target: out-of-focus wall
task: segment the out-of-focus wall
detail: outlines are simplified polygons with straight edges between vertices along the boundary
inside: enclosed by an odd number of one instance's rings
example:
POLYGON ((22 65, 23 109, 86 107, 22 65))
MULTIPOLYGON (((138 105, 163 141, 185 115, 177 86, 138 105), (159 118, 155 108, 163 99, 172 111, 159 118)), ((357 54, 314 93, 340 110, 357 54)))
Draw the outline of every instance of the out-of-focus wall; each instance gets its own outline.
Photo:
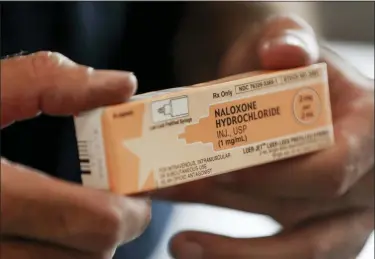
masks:
POLYGON ((318 16, 318 7, 317 2, 299 2, 295 1, 289 2, 285 2, 279 1, 281 2, 268 2, 267 4, 271 5, 275 9, 276 9, 278 13, 285 14, 296 14, 301 17, 308 22, 315 29, 316 33, 320 34, 320 20, 318 16))
POLYGON ((295 13, 307 20, 314 28, 316 32, 328 40, 339 41, 352 41, 369 42, 374 43, 374 2, 363 2, 359 1, 345 2, 339 2, 321 1, 319 2, 274 2, 269 4, 273 5, 283 13, 295 13))
POLYGON ((319 17, 321 26, 321 31, 325 37, 331 40, 357 41, 374 42, 374 2, 368 2, 354 1, 352 2, 316 2, 317 6, 317 10, 319 17))

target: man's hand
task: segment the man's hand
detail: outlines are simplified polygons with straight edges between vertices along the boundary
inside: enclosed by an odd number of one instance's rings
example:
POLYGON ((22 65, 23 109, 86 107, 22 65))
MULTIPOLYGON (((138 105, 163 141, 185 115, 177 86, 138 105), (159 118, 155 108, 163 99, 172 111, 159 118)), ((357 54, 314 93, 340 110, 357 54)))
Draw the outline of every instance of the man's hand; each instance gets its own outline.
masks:
MULTIPOLYGON (((60 259, 83 258, 98 259, 111 258, 117 246, 130 241, 140 235, 150 221, 150 204, 148 200, 121 197, 102 191, 85 188, 58 180, 30 168, 8 162, 2 159, 1 164, 1 240, 0 257, 10 259, 34 259, 47 258, 60 259)), ((119 103, 129 98, 135 91, 137 85, 136 78, 131 73, 114 71, 95 70, 75 63, 58 53, 41 52, 33 54, 1 60, 1 127, 16 121, 31 118, 42 112, 52 115, 69 115, 104 105, 119 103)))
POLYGON ((221 77, 256 69, 273 69, 290 68, 322 61, 328 64, 329 81, 336 143, 332 148, 316 153, 206 179, 165 190, 158 193, 159 197, 176 200, 203 203, 271 216, 283 226, 283 230, 275 236, 252 239, 237 239, 199 232, 186 232, 178 235, 171 241, 171 250, 174 258, 205 259, 218 259, 222 258, 239 259, 354 259, 360 251, 373 230, 374 206, 374 81, 367 79, 330 52, 320 51, 312 29, 304 22, 299 19, 287 17, 277 17, 269 20, 263 25, 254 30, 244 33, 232 46, 222 60, 220 71, 221 77))

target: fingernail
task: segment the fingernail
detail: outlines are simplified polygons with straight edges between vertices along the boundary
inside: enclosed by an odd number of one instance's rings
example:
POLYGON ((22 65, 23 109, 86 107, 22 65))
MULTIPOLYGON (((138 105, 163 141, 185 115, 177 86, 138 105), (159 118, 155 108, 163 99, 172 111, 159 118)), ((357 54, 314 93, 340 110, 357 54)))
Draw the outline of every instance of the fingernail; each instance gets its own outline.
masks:
POLYGON ((287 45, 291 46, 295 46, 299 47, 303 49, 306 49, 307 45, 306 44, 301 38, 296 35, 292 34, 288 34, 276 38, 265 41, 262 46, 262 49, 266 51, 269 49, 273 48, 274 46, 287 45))
POLYGON ((132 84, 136 84, 137 80, 134 74, 132 73, 125 72, 121 71, 109 70, 94 70, 90 72, 88 69, 88 73, 90 73, 90 80, 92 80, 97 83, 101 84, 106 83, 113 83, 120 82, 121 84, 125 81, 126 81, 132 84))
POLYGON ((131 223, 126 225, 126 231, 124 231, 124 238, 122 239, 120 244, 126 243, 132 241, 137 238, 145 231, 149 224, 152 216, 151 207, 150 201, 142 198, 124 198, 123 208, 125 212, 124 215, 124 221, 131 223))
POLYGON ((131 89, 134 91, 131 92, 131 96, 132 96, 137 92, 138 86, 138 81, 136 75, 132 72, 127 72, 129 73, 128 75, 128 79, 130 83, 135 87, 131 89))
POLYGON ((186 242, 182 244, 179 247, 178 251, 176 251, 175 255, 175 259, 199 259, 203 258, 203 250, 202 246, 197 243, 193 242, 186 242))
POLYGON ((151 199, 146 199, 145 201, 146 205, 147 215, 145 218, 145 220, 140 232, 134 239, 138 237, 145 232, 151 221, 152 217, 152 209, 151 205, 152 203, 151 199))
POLYGON ((132 73, 122 71, 106 70, 94 70, 94 72, 89 72, 90 76, 89 77, 89 84, 97 85, 101 87, 103 86, 107 86, 107 89, 111 88, 112 92, 116 93, 116 97, 121 101, 129 99, 137 90, 137 80, 136 76, 132 73))

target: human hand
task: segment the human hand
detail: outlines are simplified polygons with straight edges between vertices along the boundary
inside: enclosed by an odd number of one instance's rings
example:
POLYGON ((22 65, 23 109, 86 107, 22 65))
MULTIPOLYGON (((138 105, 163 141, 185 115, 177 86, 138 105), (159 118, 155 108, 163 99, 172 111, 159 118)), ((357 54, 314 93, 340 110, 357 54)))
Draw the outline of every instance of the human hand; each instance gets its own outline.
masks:
POLYGON ((261 68, 270 69, 295 67, 321 61, 327 62, 336 143, 334 147, 316 153, 206 179, 163 190, 155 195, 163 198, 183 201, 203 203, 271 216, 283 226, 283 230, 275 236, 260 238, 244 238, 238 239, 205 233, 193 232, 184 232, 174 237, 171 243, 171 251, 174 258, 205 259, 218 259, 222 258, 239 259, 304 259, 308 258, 321 259, 354 259, 360 251, 373 230, 374 212, 374 81, 367 79, 331 52, 319 48, 312 29, 302 21, 284 17, 271 19, 256 33, 245 34, 232 47, 222 61, 220 73, 224 76, 261 68), (257 41, 252 40, 251 35, 258 35, 257 41))
MULTIPOLYGON (((150 202, 145 199, 121 197, 102 191, 87 188, 55 179, 33 169, 12 163, 2 159, 1 164, 1 240, 0 257, 10 259, 38 259, 42 258, 65 259, 77 258, 104 259, 111 258, 117 246, 130 241, 140 235, 146 227, 150 219, 150 202)), ((42 112, 51 115, 69 115, 100 106, 119 103, 129 98, 135 91, 137 83, 135 78, 131 73, 114 71, 96 70, 75 63, 58 53, 46 52, 39 52, 34 54, 1 60, 1 128, 15 121, 31 118, 42 112)))

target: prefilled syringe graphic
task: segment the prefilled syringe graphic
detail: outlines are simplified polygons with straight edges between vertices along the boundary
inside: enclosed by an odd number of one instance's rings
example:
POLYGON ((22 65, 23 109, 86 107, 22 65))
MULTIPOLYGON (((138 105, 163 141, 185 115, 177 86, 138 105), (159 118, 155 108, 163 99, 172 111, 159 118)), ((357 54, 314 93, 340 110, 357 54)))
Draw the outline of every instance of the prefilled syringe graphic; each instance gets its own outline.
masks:
POLYGON ((168 99, 159 101, 152 103, 152 110, 154 122, 159 122, 174 118, 176 118, 186 116, 189 114, 188 100, 188 96, 181 96, 172 99, 168 99))

